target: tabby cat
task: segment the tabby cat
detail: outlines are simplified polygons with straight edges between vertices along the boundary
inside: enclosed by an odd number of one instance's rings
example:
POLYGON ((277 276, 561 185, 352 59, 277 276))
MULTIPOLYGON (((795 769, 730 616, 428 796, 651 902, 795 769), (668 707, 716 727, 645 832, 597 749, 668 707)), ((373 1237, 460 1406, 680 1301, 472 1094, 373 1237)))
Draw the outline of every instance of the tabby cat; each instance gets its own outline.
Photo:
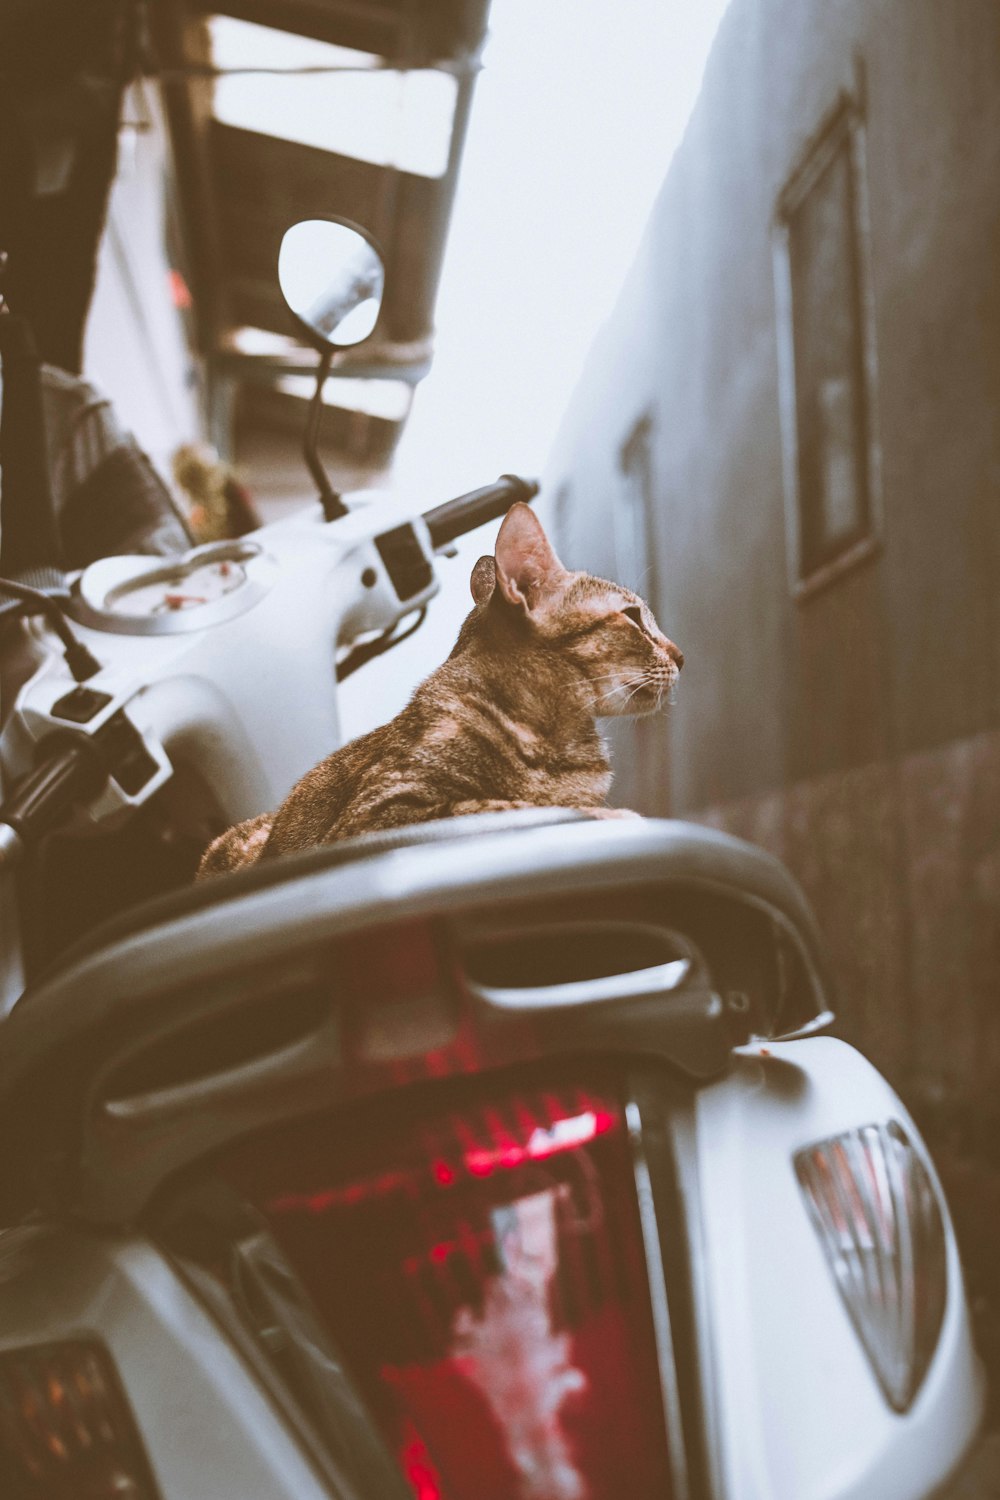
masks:
POLYGON ((470 577, 474 604, 449 658, 420 685, 397 718, 334 752, 300 780, 277 810, 242 823, 217 838, 203 856, 198 877, 229 871, 265 858, 371 831, 464 814, 539 806, 567 806, 605 817, 622 815, 603 806, 611 781, 610 765, 594 719, 601 716, 647 714, 659 708, 677 681, 683 653, 661 633, 646 603, 624 587, 562 567, 533 511, 519 502, 508 511, 497 537, 494 557, 480 557, 470 577))

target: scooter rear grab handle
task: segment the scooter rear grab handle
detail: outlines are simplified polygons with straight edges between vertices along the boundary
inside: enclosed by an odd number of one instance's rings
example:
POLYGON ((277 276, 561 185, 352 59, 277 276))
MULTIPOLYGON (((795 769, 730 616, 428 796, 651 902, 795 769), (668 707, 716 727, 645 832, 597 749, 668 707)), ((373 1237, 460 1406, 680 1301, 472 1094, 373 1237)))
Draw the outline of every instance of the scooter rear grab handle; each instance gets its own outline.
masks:
POLYGON ((316 1108, 398 1088, 397 1062, 439 1050, 462 1020, 475 1040, 476 1071, 574 1054, 655 1056, 695 1083, 720 1077, 747 1037, 811 1031, 831 1020, 821 939, 803 895, 785 868, 763 851, 711 829, 657 819, 598 823, 546 808, 525 824, 523 813, 479 814, 411 830, 412 844, 376 834, 297 854, 163 898, 76 953, 11 1011, 0 1056, 0 1125, 10 1146, 0 1171, 0 1211, 10 1216, 50 1192, 93 1223, 136 1215, 169 1174, 244 1131, 316 1108), (398 1002, 374 974, 363 997, 352 988, 358 954, 428 941, 448 956, 410 1014, 419 1021, 385 1052, 378 1040, 398 1002), (604 975, 551 973, 545 945, 567 921, 567 899, 575 907, 576 943, 600 910, 614 929, 622 917, 608 903, 623 902, 632 942, 638 901, 660 935, 642 965, 626 962, 620 944, 598 955, 604 975), (699 903, 725 901, 727 919, 704 963, 688 930, 693 914, 677 905, 684 890, 699 903), (247 1018, 265 1013, 288 1015, 290 1031, 246 1052, 247 1018), (191 1075, 205 1027, 216 1028, 221 1050, 191 1075), (725 956, 736 939, 748 951, 776 959, 732 968, 725 956), (763 1007, 736 1007, 745 975, 763 1007), (506 979, 504 954, 516 952, 530 968, 506 979), (568 995, 562 979, 594 982, 568 995), (42 1164, 62 1162, 58 1184, 42 1164), (666 959, 691 963, 684 978, 666 959), (648 958, 661 958, 655 983, 648 958))
POLYGON ((424 516, 434 549, 439 550, 464 534, 491 520, 500 519, 515 502, 529 502, 538 494, 539 485, 537 481, 505 473, 494 483, 456 497, 426 512, 424 516))

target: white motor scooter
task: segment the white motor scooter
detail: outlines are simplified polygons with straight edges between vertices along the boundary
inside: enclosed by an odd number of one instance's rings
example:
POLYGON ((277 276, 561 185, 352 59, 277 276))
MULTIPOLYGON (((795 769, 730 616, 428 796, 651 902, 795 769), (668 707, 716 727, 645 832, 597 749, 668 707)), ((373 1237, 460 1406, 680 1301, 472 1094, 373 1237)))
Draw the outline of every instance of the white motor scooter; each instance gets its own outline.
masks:
MULTIPOLYGON (((801 893, 781 864, 749 844, 688 824, 651 820, 599 823, 556 809, 471 817, 347 841, 166 894, 83 937, 22 988, 10 963, 0 1060, 0 1493, 18 1500, 287 1500, 404 1500, 925 1500, 969 1462, 984 1403, 951 1221, 924 1144, 896 1094, 854 1049, 817 1033, 831 1020, 821 941, 801 893)), ((393 643, 436 591, 436 550, 535 490, 512 476, 422 515, 386 501, 347 511, 322 479, 323 510, 172 561, 107 557, 82 573, 65 608, 21 594, 50 621, 30 637, 37 662, 3 727, 0 844, 9 912, 18 867, 61 818, 65 837, 96 840, 142 817, 181 775, 199 784, 218 826, 273 808, 298 776, 339 741, 335 681, 393 643)), ((294 228, 281 264, 286 299, 326 352, 371 330, 382 280, 375 247, 351 226, 328 220, 294 228), (291 285, 292 269, 320 265, 321 285, 291 285)))

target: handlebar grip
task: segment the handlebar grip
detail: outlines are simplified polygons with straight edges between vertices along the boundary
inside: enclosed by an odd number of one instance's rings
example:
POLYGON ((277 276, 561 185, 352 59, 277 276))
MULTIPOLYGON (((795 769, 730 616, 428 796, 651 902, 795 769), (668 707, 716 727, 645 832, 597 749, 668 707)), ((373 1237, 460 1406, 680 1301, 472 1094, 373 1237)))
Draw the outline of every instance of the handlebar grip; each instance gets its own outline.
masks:
POLYGON ((462 535, 491 520, 501 518, 516 501, 528 502, 537 495, 539 488, 537 481, 506 474, 492 484, 459 496, 440 505, 425 513, 424 518, 429 530, 433 547, 438 550, 462 535))
POLYGON ((0 808, 0 822, 10 825, 22 840, 36 836, 52 827, 77 803, 87 801, 101 791, 107 779, 107 772, 94 745, 86 736, 51 736, 41 748, 43 757, 34 770, 22 780, 0 808))

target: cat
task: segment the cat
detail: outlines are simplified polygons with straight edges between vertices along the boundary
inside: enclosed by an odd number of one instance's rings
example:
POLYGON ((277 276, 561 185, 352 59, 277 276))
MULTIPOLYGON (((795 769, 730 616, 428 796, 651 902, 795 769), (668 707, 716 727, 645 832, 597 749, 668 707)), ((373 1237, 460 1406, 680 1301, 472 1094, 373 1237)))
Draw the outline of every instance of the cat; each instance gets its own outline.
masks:
POLYGON ((277 810, 241 823, 213 841, 201 860, 198 879, 293 851, 376 830, 473 813, 542 806, 570 806, 600 818, 631 815, 605 806, 612 771, 594 719, 605 716, 649 714, 659 708, 673 689, 685 658, 679 648, 661 633, 646 602, 623 586, 563 567, 532 510, 518 502, 506 514, 497 537, 494 557, 480 557, 471 574, 472 609, 447 660, 419 686, 397 718, 339 749, 305 775, 277 810))

